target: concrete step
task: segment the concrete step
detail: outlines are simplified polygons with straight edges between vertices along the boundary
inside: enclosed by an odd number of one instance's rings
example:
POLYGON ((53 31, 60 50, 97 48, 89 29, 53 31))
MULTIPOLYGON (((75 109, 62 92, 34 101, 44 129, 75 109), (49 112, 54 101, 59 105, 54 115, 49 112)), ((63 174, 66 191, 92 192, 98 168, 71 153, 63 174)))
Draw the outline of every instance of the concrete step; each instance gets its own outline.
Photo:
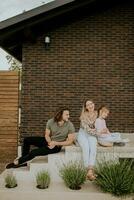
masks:
MULTIPOLYGON (((97 160, 100 161, 105 158, 107 160, 118 160, 120 158, 134 158, 134 133, 130 134, 121 134, 122 139, 123 138, 127 138, 131 141, 127 143, 126 142, 125 146, 120 147, 120 146, 107 147, 103 147, 98 144, 97 149, 97 160)), ((65 154, 66 160, 82 160, 82 153, 81 148, 77 145, 71 145, 73 146, 69 146, 65 147, 65 154)))
POLYGON ((63 163, 67 162, 65 160, 65 155, 64 151, 61 151, 61 152, 54 154, 49 154, 48 156, 48 160, 49 170, 52 181, 59 182, 63 181, 62 180, 60 176, 59 175, 59 171, 60 167, 64 164, 63 163))
POLYGON ((12 174, 13 172, 13 176, 14 174, 16 178, 18 180, 33 180, 35 177, 32 175, 27 167, 25 167, 21 168, 13 169, 12 174))
POLYGON ((62 180, 59 175, 59 169, 65 162, 65 155, 64 151, 62 151, 60 152, 55 154, 51 154, 47 156, 39 156, 33 159, 32 161, 28 162, 28 166, 26 167, 17 168, 13 168, 6 170, 5 170, 4 174, 12 174, 16 176, 17 180, 34 180, 36 177, 37 173, 43 170, 45 170, 49 172, 50 176, 52 181, 59 182, 63 181, 62 180))
POLYGON ((129 138, 130 139, 130 143, 133 142, 134 142, 134 133, 121 133, 121 138, 126 139, 124 138, 129 138))
POLYGON ((39 171, 46 170, 47 172, 48 168, 48 156, 39 156, 35 158, 29 163, 29 169, 31 174, 36 175, 39 171))
POLYGON ((19 168, 13 169, 14 168, 10 169, 6 169, 1 175, 1 178, 3 178, 7 176, 7 174, 13 174, 16 178, 18 180, 23 180, 21 181, 26 180, 33 180, 33 178, 32 173, 31 175, 28 167, 21 167, 23 168, 19 168))
POLYGON ((48 160, 47 156, 42 156, 44 157, 38 157, 34 159, 30 162, 28 162, 28 166, 26 167, 15 168, 7 169, 2 173, 2 176, 6 176, 7 174, 11 174, 16 175, 14 176, 18 179, 16 180, 33 180, 35 179, 38 172, 42 170, 48 170, 48 160))
POLYGON ((61 152, 53 154, 49 154, 48 156, 39 156, 30 162, 29 167, 30 165, 30 175, 31 173, 34 177, 37 173, 38 172, 44 170, 48 171, 50 175, 52 181, 56 181, 57 182, 62 181, 60 177, 59 176, 59 168, 65 161, 65 155, 64 151, 61 151, 61 152))
MULTIPOLYGON (((70 161, 76 162, 74 161, 82 161, 82 154, 81 149, 79 146, 73 145, 72 146, 68 146, 64 147, 62 151, 58 153, 54 154, 50 154, 47 156, 40 156, 35 158, 30 162, 29 163, 29 167, 25 168, 23 168, 13 169, 13 174, 16 175, 17 179, 20 180, 25 180, 31 179, 31 180, 35 179, 37 172, 41 171, 42 170, 46 170, 50 173, 51 179, 52 181, 57 182, 62 182, 62 180, 59 175, 59 170, 63 163, 66 163, 70 161)), ((124 158, 122 157, 129 158, 134 158, 134 144, 133 137, 134 139, 134 134, 123 134, 122 138, 129 138, 130 140, 131 141, 124 146, 122 147, 113 146, 115 147, 102 147, 98 145, 97 152, 97 161, 103 161, 104 157, 107 160, 117 160, 118 162, 119 157, 124 158)))

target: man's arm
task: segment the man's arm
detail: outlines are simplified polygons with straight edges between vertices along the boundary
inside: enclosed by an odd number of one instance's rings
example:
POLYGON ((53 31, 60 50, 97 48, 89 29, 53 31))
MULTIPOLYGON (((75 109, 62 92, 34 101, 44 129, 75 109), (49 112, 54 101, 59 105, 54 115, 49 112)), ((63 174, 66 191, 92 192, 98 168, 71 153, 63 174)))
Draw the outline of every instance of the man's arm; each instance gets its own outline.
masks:
POLYGON ((45 131, 45 138, 48 143, 52 142, 51 141, 50 135, 50 131, 51 130, 47 129, 45 131))
POLYGON ((68 138, 64 141, 63 142, 51 141, 49 144, 50 148, 56 146, 69 146, 70 145, 74 142, 75 138, 75 134, 73 133, 69 134, 68 133, 68 138))

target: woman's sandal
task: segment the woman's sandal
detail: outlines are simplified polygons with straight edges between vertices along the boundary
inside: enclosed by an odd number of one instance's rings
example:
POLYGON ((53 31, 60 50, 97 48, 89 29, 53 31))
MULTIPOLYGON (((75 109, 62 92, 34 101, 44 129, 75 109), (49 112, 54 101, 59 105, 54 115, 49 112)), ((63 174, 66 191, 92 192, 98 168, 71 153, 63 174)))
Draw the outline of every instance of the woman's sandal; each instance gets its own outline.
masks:
POLYGON ((97 176, 96 173, 95 175, 92 169, 89 169, 87 175, 87 179, 91 181, 95 180, 97 176))

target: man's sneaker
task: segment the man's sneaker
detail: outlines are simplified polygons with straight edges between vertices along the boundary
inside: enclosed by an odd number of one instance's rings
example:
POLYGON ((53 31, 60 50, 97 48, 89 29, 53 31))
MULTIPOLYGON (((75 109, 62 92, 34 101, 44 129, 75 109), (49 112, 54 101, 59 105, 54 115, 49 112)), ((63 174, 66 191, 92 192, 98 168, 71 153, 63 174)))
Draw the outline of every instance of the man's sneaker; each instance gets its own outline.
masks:
POLYGON ((23 167, 27 166, 27 163, 15 165, 14 163, 10 163, 6 165, 6 169, 15 168, 23 167))
POLYGON ((125 146, 125 142, 114 142, 114 145, 117 146, 125 146))

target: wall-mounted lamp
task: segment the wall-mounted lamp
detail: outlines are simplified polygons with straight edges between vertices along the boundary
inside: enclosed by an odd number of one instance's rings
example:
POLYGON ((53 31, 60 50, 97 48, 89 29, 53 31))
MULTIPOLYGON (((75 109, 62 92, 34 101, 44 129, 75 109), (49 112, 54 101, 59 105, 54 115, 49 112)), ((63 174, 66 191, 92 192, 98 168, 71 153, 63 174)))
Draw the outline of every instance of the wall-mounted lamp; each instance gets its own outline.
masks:
POLYGON ((50 44, 50 37, 49 36, 45 36, 45 45, 47 48, 50 44))

